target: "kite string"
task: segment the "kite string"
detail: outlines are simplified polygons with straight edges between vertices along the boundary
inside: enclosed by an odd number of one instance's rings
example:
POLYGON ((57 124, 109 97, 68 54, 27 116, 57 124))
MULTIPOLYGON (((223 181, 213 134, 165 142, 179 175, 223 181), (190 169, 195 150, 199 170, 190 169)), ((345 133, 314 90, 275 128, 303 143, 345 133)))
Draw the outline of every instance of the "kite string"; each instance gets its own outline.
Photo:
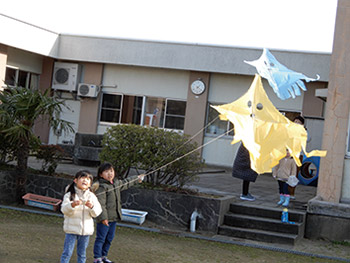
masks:
POLYGON ((232 128, 232 129, 226 132, 212 140, 208 142, 185 154, 177 158, 162 166, 153 171, 146 174, 144 175, 147 176, 150 174, 162 169, 171 164, 179 160, 196 151, 215 141, 220 138, 224 136, 233 130, 235 128, 232 128))
MULTIPOLYGON (((228 134, 235 129, 233 128, 228 131, 224 133, 202 145, 191 151, 177 158, 162 166, 161 166, 155 170, 152 171, 145 174, 143 175, 146 176, 147 176, 159 170, 164 168, 169 165, 179 160, 196 151, 219 139, 224 136, 228 134)), ((137 180, 139 180, 138 176, 137 178, 131 180, 126 183, 122 184, 118 186, 108 190, 95 195, 97 196, 104 193, 123 187, 123 186, 133 182, 137 180)))
MULTIPOLYGON (((161 164, 169 157, 174 155, 177 151, 183 147, 188 143, 191 141, 204 130, 208 127, 215 121, 219 118, 219 115, 217 116, 205 126, 201 129, 195 134, 191 137, 185 142, 181 145, 179 147, 175 148, 175 150, 165 157, 158 163, 161 164)), ((154 170, 156 171, 159 169, 154 170)), ((154 167, 150 168, 151 169, 154 167)), ((154 172, 153 170, 152 172, 154 172)))

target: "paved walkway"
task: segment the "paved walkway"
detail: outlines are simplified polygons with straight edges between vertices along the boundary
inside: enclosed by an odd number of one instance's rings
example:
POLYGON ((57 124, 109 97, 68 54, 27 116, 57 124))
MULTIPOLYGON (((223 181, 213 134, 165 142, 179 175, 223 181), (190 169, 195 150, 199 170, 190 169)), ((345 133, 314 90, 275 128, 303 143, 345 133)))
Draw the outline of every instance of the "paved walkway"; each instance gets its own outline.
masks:
MULTIPOLYGON (((232 177, 232 169, 215 170, 211 169, 206 169, 203 174, 201 174, 198 182, 193 183, 190 187, 196 189, 201 192, 229 196, 233 196, 240 200, 239 197, 242 191, 242 180, 232 177)), ((249 192, 257 199, 253 202, 243 201, 240 202, 247 202, 258 205, 276 207, 276 203, 279 201, 278 184, 271 174, 264 174, 258 176, 257 180, 253 183, 250 183, 249 192)), ((298 185, 295 191, 296 199, 290 203, 290 209, 305 209, 308 201, 316 195, 316 187, 302 185, 298 185)))
MULTIPOLYGON (((198 190, 199 192, 217 195, 237 197, 237 200, 240 201, 239 197, 242 190, 242 180, 235 178, 231 176, 232 170, 228 168, 205 168, 199 176, 199 180, 187 186, 189 188, 198 190)), ((255 183, 250 183, 250 193, 257 198, 255 202, 249 202, 258 205, 275 207, 279 199, 278 188, 278 182, 269 174, 262 174, 264 175, 259 175, 255 183)), ((295 192, 296 198, 290 205, 290 209, 305 209, 308 201, 316 195, 316 187, 300 185, 298 185, 295 192)), ((57 167, 56 172, 61 173, 71 174, 72 176, 81 169, 86 169, 92 172, 94 176, 97 175, 97 167, 83 166, 74 165, 71 161, 63 161, 57 167)), ((41 161, 35 159, 37 158, 30 157, 28 166, 37 169, 41 169, 41 161)), ((250 201, 241 201, 245 203, 250 201)))

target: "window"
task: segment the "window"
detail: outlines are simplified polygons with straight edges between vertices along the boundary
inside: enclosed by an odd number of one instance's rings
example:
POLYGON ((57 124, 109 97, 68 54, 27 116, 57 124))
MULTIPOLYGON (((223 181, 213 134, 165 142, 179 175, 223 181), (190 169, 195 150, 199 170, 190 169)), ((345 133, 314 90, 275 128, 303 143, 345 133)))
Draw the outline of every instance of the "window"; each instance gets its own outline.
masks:
POLYGON ((146 99, 145 114, 143 124, 146 125, 154 127, 163 127, 164 115, 165 103, 165 99, 161 98, 147 97, 146 99))
POLYGON ((170 129, 183 130, 184 128, 184 124, 186 108, 186 101, 175 100, 162 98, 137 96, 123 95, 103 93, 102 98, 102 102, 100 118, 100 122, 113 124, 124 123, 128 123, 140 125, 145 125, 162 128, 170 129))
POLYGON ((17 69, 7 67, 6 69, 5 80, 5 84, 11 86, 15 86, 15 85, 17 78, 17 74, 18 70, 15 70, 17 69))
POLYGON ((228 134, 226 135, 232 136, 234 135, 233 124, 229 121, 223 121, 219 119, 219 115, 218 111, 213 108, 208 104, 208 108, 207 125, 210 123, 206 130, 206 134, 215 135, 221 135, 228 132, 228 134))
POLYGON ((134 98, 133 104, 133 108, 132 121, 131 123, 140 125, 141 123, 142 109, 143 101, 143 97, 137 96, 139 97, 130 96, 126 96, 129 97, 134 98))
POLYGON ((102 122, 113 123, 117 124, 118 123, 122 123, 141 124, 142 107, 143 101, 143 97, 137 96, 133 96, 113 94, 109 94, 103 93, 102 98, 102 102, 100 120, 102 122))
POLYGON ((31 73, 26 71, 20 70, 17 68, 7 66, 6 68, 5 79, 5 84, 11 86, 16 86, 33 89, 33 90, 37 90, 39 86, 39 75, 34 73, 31 73))
POLYGON ((122 99, 122 95, 103 94, 100 120, 101 122, 120 123, 121 111, 122 99))
POLYGON ((186 103, 185 101, 181 101, 171 100, 168 99, 166 104, 166 108, 165 123, 164 128, 182 130, 184 129, 185 116, 186 108, 186 103))
POLYGON ((145 125, 162 128, 170 129, 183 130, 184 128, 184 124, 186 108, 186 101, 174 100, 161 98, 147 97, 146 102, 146 112, 144 122, 145 125))

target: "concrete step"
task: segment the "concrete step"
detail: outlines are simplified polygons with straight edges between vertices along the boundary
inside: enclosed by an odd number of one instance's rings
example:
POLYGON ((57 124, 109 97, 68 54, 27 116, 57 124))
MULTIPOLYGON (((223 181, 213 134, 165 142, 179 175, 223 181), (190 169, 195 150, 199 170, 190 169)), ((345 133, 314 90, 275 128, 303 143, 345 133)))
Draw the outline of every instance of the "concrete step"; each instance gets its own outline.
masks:
POLYGON ((283 208, 279 207, 265 207, 260 205, 256 205, 244 202, 231 203, 228 211, 224 216, 223 225, 219 227, 218 234, 223 235, 272 243, 277 243, 293 245, 304 236, 306 212, 302 211, 297 211, 289 209, 289 221, 295 222, 294 224, 282 223, 281 219, 283 208))
POLYGON ((281 244, 294 245, 297 241, 299 237, 297 236, 299 235, 281 233, 277 233, 269 231, 260 230, 254 229, 250 229, 223 225, 219 227, 218 233, 221 235, 247 239, 264 242, 271 243, 277 243, 281 244))
POLYGON ((303 234, 304 224, 300 222, 296 222, 295 224, 290 224, 282 223, 280 218, 278 219, 262 217, 238 214, 234 214, 230 212, 224 215, 224 225, 236 227, 239 227, 252 229, 256 229, 275 232, 280 233, 293 234, 297 235, 299 234, 303 234))
MULTIPOLYGON (((234 214, 240 214, 254 216, 258 217, 262 217, 274 219, 281 219, 281 216, 283 209, 282 207, 278 207, 276 206, 275 208, 271 207, 255 206, 254 204, 238 203, 231 203, 230 206, 230 210, 228 210, 234 214)), ((289 216, 289 220, 295 222, 305 222, 306 214, 306 210, 305 212, 301 211, 297 211, 292 209, 288 209, 289 216)))

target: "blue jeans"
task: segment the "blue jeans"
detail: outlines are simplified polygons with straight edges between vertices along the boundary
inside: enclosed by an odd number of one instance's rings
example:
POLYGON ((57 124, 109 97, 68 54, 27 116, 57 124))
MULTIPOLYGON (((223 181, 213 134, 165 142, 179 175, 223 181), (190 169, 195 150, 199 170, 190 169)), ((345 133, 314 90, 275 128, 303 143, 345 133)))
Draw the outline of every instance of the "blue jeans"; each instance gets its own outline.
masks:
POLYGON ((116 222, 109 222, 109 226, 107 226, 101 223, 97 223, 96 226, 96 237, 94 245, 94 258, 100 258, 108 255, 108 252, 111 245, 111 243, 115 235, 116 226, 116 222))
POLYGON ((86 249, 89 243, 89 240, 90 236, 88 235, 82 235, 70 234, 66 233, 63 252, 61 258, 61 263, 69 263, 71 257, 75 246, 75 242, 77 241, 77 262, 80 263, 85 263, 86 261, 86 249))

